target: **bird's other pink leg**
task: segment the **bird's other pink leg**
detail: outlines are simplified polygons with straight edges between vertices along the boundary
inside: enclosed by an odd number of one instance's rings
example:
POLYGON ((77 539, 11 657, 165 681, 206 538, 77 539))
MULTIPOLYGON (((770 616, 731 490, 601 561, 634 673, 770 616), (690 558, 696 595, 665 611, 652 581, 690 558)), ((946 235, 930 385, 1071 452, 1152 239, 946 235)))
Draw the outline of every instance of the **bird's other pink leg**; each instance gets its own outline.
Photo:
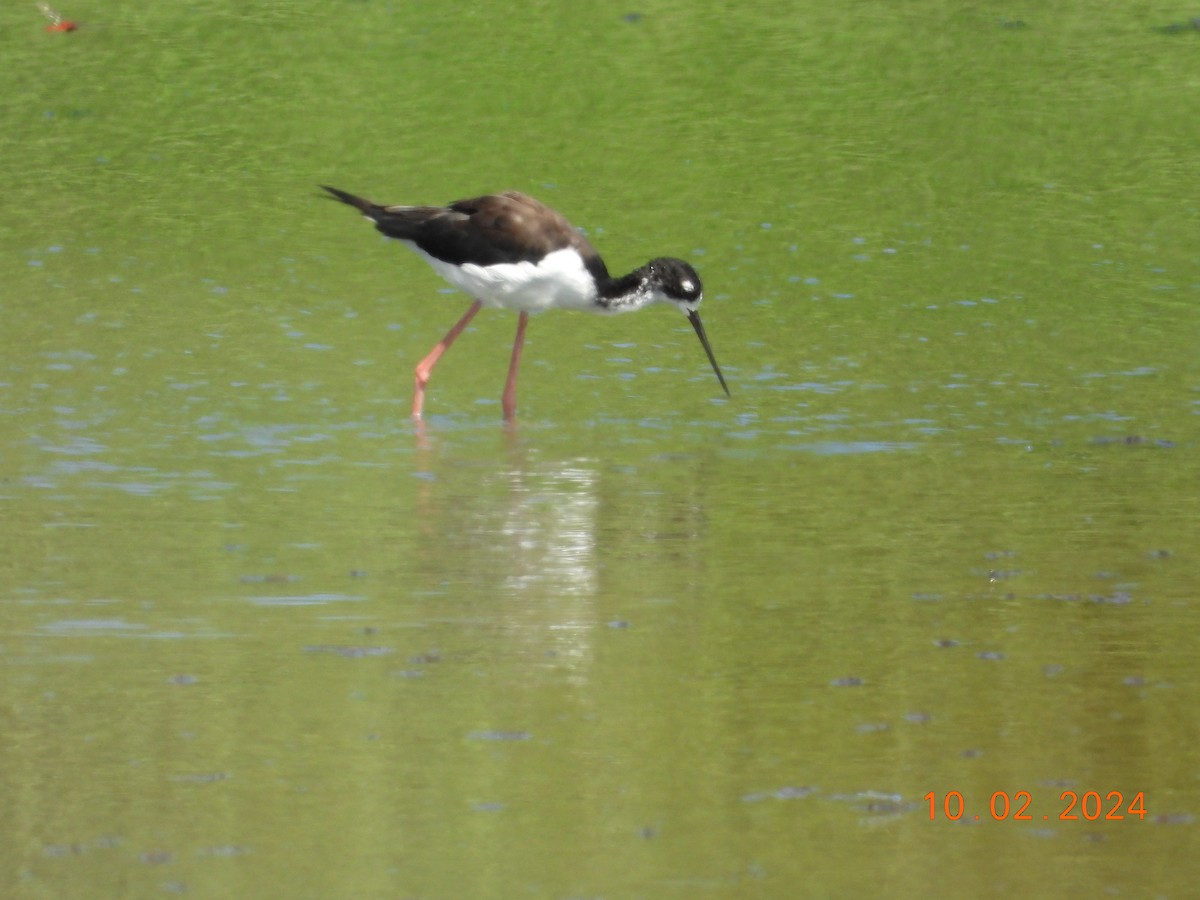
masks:
POLYGON ((505 421, 511 422, 515 417, 516 407, 516 387, 520 358, 524 341, 524 337, 529 315, 527 312, 520 312, 518 325, 513 347, 507 379, 502 398, 502 407, 505 421))
POLYGON ((412 417, 419 420, 422 416, 425 390, 435 366, 440 358, 450 347, 482 307, 481 301, 475 301, 463 316, 450 330, 445 336, 418 364, 415 369, 415 386, 412 411, 412 417))

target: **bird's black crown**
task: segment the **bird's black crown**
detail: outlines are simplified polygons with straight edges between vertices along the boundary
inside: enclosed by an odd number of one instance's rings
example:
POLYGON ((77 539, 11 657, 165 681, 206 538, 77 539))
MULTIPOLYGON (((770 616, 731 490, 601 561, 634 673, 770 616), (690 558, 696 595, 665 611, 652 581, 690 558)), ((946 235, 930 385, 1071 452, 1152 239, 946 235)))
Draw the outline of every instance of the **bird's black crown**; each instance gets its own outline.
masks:
POLYGON ((647 280, 665 296, 673 301, 691 304, 697 303, 702 299, 703 287, 699 275, 690 264, 677 258, 661 257, 650 261, 647 265, 647 280))

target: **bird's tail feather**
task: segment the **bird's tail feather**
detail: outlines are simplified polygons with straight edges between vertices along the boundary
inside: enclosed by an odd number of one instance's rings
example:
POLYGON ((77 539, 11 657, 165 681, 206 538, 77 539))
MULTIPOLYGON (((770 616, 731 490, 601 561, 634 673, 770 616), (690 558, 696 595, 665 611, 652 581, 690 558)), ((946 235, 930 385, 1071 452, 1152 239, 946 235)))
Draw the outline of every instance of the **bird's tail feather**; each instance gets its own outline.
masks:
POLYGON ((360 197, 327 185, 319 185, 334 198, 357 209, 369 218, 376 219, 381 207, 360 197))

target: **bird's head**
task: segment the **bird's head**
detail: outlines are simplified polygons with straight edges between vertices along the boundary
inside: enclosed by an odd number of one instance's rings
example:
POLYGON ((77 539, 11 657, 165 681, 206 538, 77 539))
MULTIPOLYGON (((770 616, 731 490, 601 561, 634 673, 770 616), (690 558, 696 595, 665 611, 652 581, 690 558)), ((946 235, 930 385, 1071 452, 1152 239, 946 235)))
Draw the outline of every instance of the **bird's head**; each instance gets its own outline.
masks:
POLYGON ((729 391, 703 327, 698 311, 698 307, 703 298, 703 287, 699 275, 689 263, 676 258, 662 257, 650 261, 645 268, 645 287, 655 301, 672 303, 686 315, 697 334, 725 393, 729 396, 729 391))
POLYGON ((679 259, 667 257, 652 259, 646 266, 646 287, 657 301, 671 303, 681 308, 686 313, 696 310, 703 297, 703 287, 699 275, 689 263, 679 259))

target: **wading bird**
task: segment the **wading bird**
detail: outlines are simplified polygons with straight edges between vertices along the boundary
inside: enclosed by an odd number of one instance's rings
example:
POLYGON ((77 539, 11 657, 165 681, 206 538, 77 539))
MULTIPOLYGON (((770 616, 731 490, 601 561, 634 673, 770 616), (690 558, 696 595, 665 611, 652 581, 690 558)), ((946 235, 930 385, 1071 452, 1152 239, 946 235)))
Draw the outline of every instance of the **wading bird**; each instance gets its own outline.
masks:
POLYGON ((384 235, 410 246, 443 278, 472 297, 475 302, 445 336, 416 366, 412 416, 419 419, 423 411, 425 390, 435 365, 483 306, 520 312, 502 403, 505 420, 513 420, 516 409, 516 381, 529 313, 552 309, 573 309, 610 313, 634 311, 654 303, 669 303, 683 312, 690 321, 727 396, 729 392, 697 312, 703 295, 700 277, 689 263, 674 258, 658 257, 623 277, 611 277, 599 253, 563 215, 528 195, 513 191, 460 200, 445 206, 382 206, 338 189, 322 185, 334 198, 359 210, 384 235))

